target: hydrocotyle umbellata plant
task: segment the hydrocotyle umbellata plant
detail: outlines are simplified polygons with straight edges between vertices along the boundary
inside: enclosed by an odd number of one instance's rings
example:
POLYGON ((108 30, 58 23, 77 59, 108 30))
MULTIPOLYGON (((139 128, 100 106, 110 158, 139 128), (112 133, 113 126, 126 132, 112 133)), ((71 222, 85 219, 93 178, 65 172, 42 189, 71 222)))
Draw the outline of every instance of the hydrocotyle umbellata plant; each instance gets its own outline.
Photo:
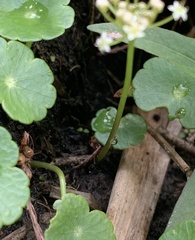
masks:
MULTIPOLYGON (((45 39, 52 39, 64 33, 65 29, 72 25, 74 17, 74 12, 72 8, 67 5, 70 1, 56 1, 52 3, 49 1, 22 0, 20 1, 0 1, 0 35, 12 41, 7 41, 0 37, 0 53, 2 61, 0 67, 0 90, 1 88, 0 101, 3 108, 11 118, 26 124, 41 120, 46 116, 47 108, 51 108, 55 102, 56 96, 56 91, 52 84, 54 78, 49 66, 41 59, 34 58, 33 52, 26 46, 18 41, 13 41, 16 39, 22 41, 35 41, 45 39)), ((29 189, 27 189, 29 182, 21 170, 13 166, 17 163, 19 151, 15 144, 11 141, 9 133, 5 129, 1 127, 1 132, 0 139, 3 143, 0 153, 1 157, 1 181, 2 185, 0 194, 1 198, 0 212, 2 217, 0 227, 13 223, 22 213, 22 209, 28 201, 29 195, 29 189), (8 184, 11 194, 9 196, 9 191, 6 184, 8 184), (17 194, 13 195, 16 190, 17 194), (6 196, 6 201, 3 200, 6 196), (9 203, 7 199, 10 199, 9 203)))
MULTIPOLYGON (((107 130, 107 141, 103 140, 102 135, 106 131, 97 126, 105 122, 107 125, 106 117, 104 118, 98 113, 95 119, 92 120, 92 127, 98 140, 104 145, 97 159, 100 160, 106 155, 114 140, 118 143, 114 146, 125 149, 130 145, 134 145, 138 142, 128 141, 126 139, 131 139, 142 132, 142 140, 147 129, 143 127, 144 121, 142 126, 133 131, 129 131, 130 134, 127 138, 128 130, 125 137, 126 144, 121 144, 116 140, 120 134, 120 124, 127 121, 121 120, 127 97, 133 97, 138 107, 143 110, 148 111, 160 107, 168 107, 170 119, 179 118, 183 126, 190 128, 194 127, 195 123, 192 119, 193 113, 187 110, 193 96, 193 64, 194 58, 191 54, 189 59, 188 55, 191 50, 188 52, 175 43, 182 42, 182 46, 187 42, 186 47, 190 46, 195 45, 193 41, 171 31, 160 29, 158 27, 170 21, 180 19, 187 20, 187 13, 188 9, 176 1, 171 5, 167 7, 173 14, 157 23, 156 20, 159 13, 163 11, 164 7, 164 3, 160 0, 155 1, 151 0, 147 3, 135 1, 132 3, 129 1, 109 0, 105 1, 97 0, 96 5, 108 23, 96 24, 88 26, 88 29, 97 32, 102 35, 97 39, 95 44, 101 52, 110 52, 112 46, 122 42, 127 43, 126 73, 118 107, 116 114, 108 117, 110 118, 109 127, 110 131, 107 130), (138 71, 133 80, 132 75, 134 52, 135 47, 142 49, 157 56, 145 63, 143 70, 138 71), (177 77, 172 77, 175 70, 177 77)), ((110 115, 108 110, 107 115, 110 115)), ((141 121, 139 116, 138 121, 141 121)))
MULTIPOLYGON (((56 211, 55 217, 51 220, 51 224, 45 233, 45 240, 62 239, 70 240, 73 239, 87 240, 85 239, 110 240, 114 240, 116 239, 111 221, 107 218, 105 213, 97 210, 90 211, 88 203, 84 197, 66 193, 66 181, 63 172, 56 166, 45 162, 35 161, 31 161, 31 166, 44 168, 53 171, 58 175, 59 179, 61 195, 61 199, 54 202, 54 208, 56 211)), ((30 197, 29 180, 26 174, 20 169, 15 166, 18 162, 19 152, 18 146, 11 139, 9 132, 0 126, 0 174, 1 178, 0 185, 0 194, 1 198, 0 209, 0 228, 5 225, 10 225, 16 221, 21 215, 30 197)))
MULTIPOLYGON (((1 88, 0 101, 3 108, 11 118, 26 124, 41 120, 46 116, 47 108, 51 108, 55 102, 56 96, 56 90, 52 85, 53 79, 53 75, 48 65, 41 59, 34 58, 33 52, 29 48, 33 41, 45 40, 52 39, 64 33, 65 29, 69 27, 73 24, 74 12, 72 8, 67 5, 70 1, 62 0, 53 1, 41 0, 37 1, 33 0, 23 1, 1 1, 0 6, 0 34, 3 38, 0 38, 0 55, 2 59, 0 67, 0 90, 1 88), (26 41, 26 46, 20 42, 14 40, 26 41), (9 39, 10 41, 5 40, 4 38, 9 39)), ((57 173, 59 177, 61 193, 62 198, 54 203, 54 207, 57 212, 45 234, 45 239, 83 239, 116 240, 112 224, 103 212, 99 211, 89 211, 89 207, 87 202, 83 197, 72 194, 66 194, 66 187, 64 174, 59 168, 46 163, 36 161, 32 162, 32 166, 45 168, 53 171, 57 173)), ((16 144, 11 140, 11 137, 5 128, 0 127, 0 142, 2 142, 0 149, 0 227, 14 223, 20 216, 30 197, 29 180, 23 171, 16 167, 19 155, 19 150, 16 144)))
MULTIPOLYGON (((26 46, 20 42, 12 40, 10 42, 0 37, 0 54, 1 58, 0 73, 0 102, 3 108, 10 117, 23 123, 28 124, 42 119, 46 116, 47 108, 51 108, 55 102, 56 96, 56 90, 52 85, 53 79, 53 75, 48 65, 43 60, 35 58, 32 51, 26 46)), ((15 167, 17 163, 19 154, 19 150, 15 143, 11 140, 11 136, 5 129, 1 127, 0 132, 0 141, 2 142, 0 152, 1 159, 0 168, 0 178, 1 182, 0 193, 1 198, 0 209, 0 227, 14 223, 22 215, 22 209, 27 203, 30 196, 29 181, 26 175, 20 169, 15 167)), ((44 20, 43 18, 38 20, 36 16, 37 8, 33 5, 40 6, 39 2, 33 1, 0 1, 1 36, 11 39, 18 39, 25 42, 29 29, 33 28, 37 35, 44 20), (18 12, 20 12, 20 22, 18 12), (31 10, 31 15, 28 14, 31 10)), ((73 21, 74 13, 71 18, 69 21, 73 21)), ((39 34, 40 38, 38 40, 42 39, 42 35, 39 34)))
POLYGON ((36 161, 31 161, 31 165, 35 167, 41 167, 53 171, 57 174, 59 178, 61 195, 61 199, 54 202, 53 206, 56 211, 56 215, 51 220, 49 228, 45 232, 45 239, 48 240, 58 239, 67 240, 77 239, 82 240, 116 240, 116 237, 114 233, 114 229, 111 221, 107 218, 106 214, 98 210, 90 211, 88 203, 84 197, 70 193, 66 193, 66 181, 63 173, 58 167, 48 163, 36 161))

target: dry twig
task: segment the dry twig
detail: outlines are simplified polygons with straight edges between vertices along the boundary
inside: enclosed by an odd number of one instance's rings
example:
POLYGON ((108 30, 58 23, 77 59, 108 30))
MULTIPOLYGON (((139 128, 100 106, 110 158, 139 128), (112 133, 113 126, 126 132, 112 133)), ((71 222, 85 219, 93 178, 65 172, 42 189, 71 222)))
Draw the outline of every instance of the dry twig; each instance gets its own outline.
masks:
MULTIPOLYGON (((32 175, 30 167, 30 159, 33 157, 34 153, 33 148, 32 150, 29 146, 29 141, 30 135, 25 131, 21 140, 20 149, 20 153, 18 165, 19 165, 29 178, 30 179, 31 179, 32 175)), ((44 240, 44 238, 42 230, 37 220, 37 217, 35 209, 30 200, 29 201, 26 208, 29 214, 30 218, 31 219, 35 235, 37 240, 44 240)))
POLYGON ((31 221, 33 225, 34 232, 37 240, 44 240, 44 237, 43 232, 39 224, 38 224, 36 212, 33 205, 32 205, 31 201, 29 201, 26 208, 29 214, 31 221))
POLYGON ((192 172, 191 168, 187 164, 175 150, 163 137, 163 136, 154 129, 148 124, 148 131, 151 136, 156 140, 165 151, 175 163, 179 166, 183 173, 185 173, 188 178, 192 173, 192 172))
POLYGON ((195 146, 192 144, 184 140, 179 138, 180 137, 175 136, 166 130, 161 127, 159 129, 158 127, 158 132, 170 143, 174 145, 174 146, 179 148, 192 155, 195 156, 195 146))
POLYGON ((23 226, 19 228, 14 231, 2 239, 3 240, 20 240, 24 239, 24 238, 26 235, 26 226, 23 226))

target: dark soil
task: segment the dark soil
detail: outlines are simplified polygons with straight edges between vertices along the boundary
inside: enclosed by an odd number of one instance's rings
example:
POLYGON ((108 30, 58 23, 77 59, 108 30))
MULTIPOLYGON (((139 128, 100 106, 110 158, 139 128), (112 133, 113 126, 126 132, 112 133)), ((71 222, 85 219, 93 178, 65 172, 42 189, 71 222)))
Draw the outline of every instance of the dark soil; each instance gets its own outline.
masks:
MULTIPOLYGON (((74 26, 65 32, 65 34, 51 41, 43 41, 35 43, 32 48, 36 57, 40 57, 48 63, 54 74, 55 78, 54 84, 57 90, 58 96, 54 107, 48 111, 47 117, 42 121, 26 126, 12 120, 0 109, 0 125, 6 127, 11 133, 14 140, 19 144, 24 131, 28 131, 31 136, 31 141, 35 154, 33 159, 38 159, 42 161, 50 162, 65 156, 76 156, 78 157, 91 154, 93 150, 89 143, 93 133, 91 130, 90 123, 96 112, 101 108, 112 106, 116 107, 118 103, 118 99, 113 97, 114 93, 121 88, 124 75, 126 50, 113 54, 107 55, 101 55, 94 46, 95 34, 91 34, 85 27, 91 23, 102 21, 101 15, 94 9, 93 1, 79 0, 72 0, 71 4, 75 11, 76 15, 74 26), (87 133, 78 131, 79 128, 88 129, 87 133), (51 61, 51 57, 55 57, 55 62, 51 61)), ((120 158, 121 152, 112 150, 110 154, 103 163, 96 165, 93 161, 75 170, 75 163, 60 166, 66 175, 67 185, 79 191, 90 193, 95 199, 100 209, 106 211, 107 205, 120 158)), ((172 163, 169 168, 147 240, 157 240, 164 230, 173 208, 185 183, 185 178, 178 168, 172 163)), ((32 169, 33 177, 31 181, 31 200, 36 210, 41 227, 44 229, 48 226, 48 215, 53 215, 52 205, 55 199, 51 198, 43 186, 47 184, 55 186, 59 186, 58 179, 53 173, 40 169, 32 169)), ((27 235, 22 239, 26 240, 35 239, 30 220, 26 210, 23 215, 17 223, 9 227, 4 227, 0 232, 0 239, 2 239, 16 229, 24 225, 27 227, 27 235)), ((136 57, 135 72, 142 67, 143 62, 150 56, 137 50, 136 57)), ((191 17, 190 22, 176 26, 176 30, 183 33, 187 33, 190 29, 194 20, 191 17)), ((133 102, 129 100, 127 105, 126 112, 131 109, 133 102)))

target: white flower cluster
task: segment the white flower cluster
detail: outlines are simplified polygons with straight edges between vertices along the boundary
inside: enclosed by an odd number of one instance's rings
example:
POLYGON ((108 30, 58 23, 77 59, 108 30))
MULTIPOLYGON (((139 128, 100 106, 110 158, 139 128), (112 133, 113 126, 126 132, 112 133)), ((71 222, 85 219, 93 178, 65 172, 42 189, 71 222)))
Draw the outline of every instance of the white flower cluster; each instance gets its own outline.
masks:
MULTIPOLYGON (((96 0, 96 7, 103 13, 107 13, 110 9, 115 18, 116 24, 122 29, 123 33, 123 37, 130 41, 134 40, 136 38, 140 38, 144 36, 144 31, 150 24, 154 19, 158 13, 162 11, 164 7, 164 3, 160 0, 150 0, 149 5, 143 2, 140 2, 136 4, 130 3, 126 1, 122 0, 96 0)), ((104 32, 96 42, 96 46, 98 47, 101 52, 110 52, 110 45, 114 38, 109 36, 104 32)))
MULTIPOLYGON (((129 41, 135 40, 133 39, 144 37, 145 33, 144 32, 155 20, 158 14, 163 11, 165 4, 160 0, 149 0, 148 4, 144 3, 146 2, 130 3, 129 1, 121 0, 96 0, 96 5, 99 10, 109 19, 114 17, 113 21, 122 31, 124 36, 120 36, 129 41)), ((172 13, 174 20, 177 20, 181 18, 185 21, 187 18, 187 9, 178 2, 174 1, 173 5, 168 6, 168 8, 172 13)), ((104 32, 96 42, 96 46, 98 47, 101 52, 110 52, 110 45, 114 39, 104 32)))
POLYGON ((136 4, 130 3, 125 2, 127 1, 120 1, 118 4, 118 8, 116 11, 116 18, 118 23, 122 28, 128 40, 131 41, 137 38, 143 37, 145 29, 149 26, 155 16, 153 9, 148 9, 148 7, 146 3, 142 2, 140 2, 136 4))

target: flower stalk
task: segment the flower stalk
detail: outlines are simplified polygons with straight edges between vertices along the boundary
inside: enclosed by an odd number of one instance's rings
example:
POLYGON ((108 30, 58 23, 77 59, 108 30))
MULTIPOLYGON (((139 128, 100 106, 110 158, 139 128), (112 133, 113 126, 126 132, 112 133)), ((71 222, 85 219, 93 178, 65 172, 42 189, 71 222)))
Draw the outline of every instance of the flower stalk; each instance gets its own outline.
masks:
POLYGON ((126 70, 124 84, 122 91, 121 97, 119 103, 115 120, 111 131, 108 139, 106 143, 103 147, 97 158, 97 161, 101 161, 106 155, 112 144, 112 142, 116 140, 116 135, 123 113, 128 95, 129 88, 132 86, 132 72, 133 68, 134 52, 134 41, 130 41, 132 42, 129 42, 127 51, 126 70))
POLYGON ((129 89, 132 89, 132 76, 134 53, 134 40, 137 38, 141 38, 145 36, 145 30, 148 28, 161 26, 173 20, 177 21, 177 20, 181 19, 186 22, 187 18, 187 11, 189 10, 177 1, 174 1, 173 4, 168 6, 168 10, 172 12, 172 15, 160 21, 155 22, 158 14, 162 12, 165 4, 160 0, 151 0, 147 3, 135 0, 131 4, 129 0, 97 0, 96 5, 97 7, 108 22, 114 23, 120 30, 119 36, 113 35, 117 33, 112 33, 102 32, 101 36, 96 41, 95 46, 98 47, 101 52, 111 52, 111 47, 124 40, 128 42, 127 58, 126 63, 126 70, 124 84, 121 97, 119 103, 115 120, 111 131, 107 141, 100 152, 97 158, 97 162, 98 161, 102 160, 106 155, 110 148, 117 140, 117 132, 123 113, 128 95, 129 89))

